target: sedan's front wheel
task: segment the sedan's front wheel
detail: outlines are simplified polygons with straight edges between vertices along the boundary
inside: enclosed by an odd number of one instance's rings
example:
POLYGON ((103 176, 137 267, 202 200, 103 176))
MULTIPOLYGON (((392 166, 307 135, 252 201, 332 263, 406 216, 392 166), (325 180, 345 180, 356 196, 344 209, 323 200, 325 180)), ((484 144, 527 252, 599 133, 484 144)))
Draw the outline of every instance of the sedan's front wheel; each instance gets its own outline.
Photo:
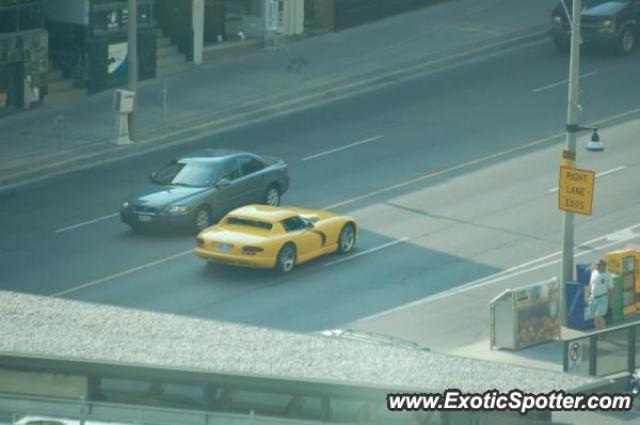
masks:
POLYGON ((294 244, 288 243, 284 246, 283 246, 278 255, 276 263, 276 268, 279 272, 284 273, 290 272, 293 268, 295 264, 296 256, 296 250, 294 244))
POLYGON ((210 210, 206 207, 203 206, 198 209, 195 214, 194 219, 194 224, 195 230, 200 231, 204 230, 211 225, 211 221, 212 219, 210 210))
POLYGON ((619 45, 619 52, 624 55, 630 54, 635 47, 636 43, 636 35, 632 28, 625 28, 620 36, 619 45))

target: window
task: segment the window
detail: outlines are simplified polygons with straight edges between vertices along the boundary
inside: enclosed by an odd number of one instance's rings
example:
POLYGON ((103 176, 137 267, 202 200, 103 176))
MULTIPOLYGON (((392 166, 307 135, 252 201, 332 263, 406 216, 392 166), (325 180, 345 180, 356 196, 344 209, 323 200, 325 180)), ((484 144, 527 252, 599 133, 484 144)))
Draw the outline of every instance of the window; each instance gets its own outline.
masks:
POLYGON ((225 162, 221 173, 219 179, 227 179, 231 181, 236 180, 239 176, 239 171, 237 166, 237 162, 234 158, 225 162))
POLYGON ((129 379, 109 378, 101 378, 99 386, 99 397, 108 402, 141 404, 158 405, 166 405, 175 407, 194 408, 201 408, 205 406, 205 401, 204 388, 199 385, 195 385, 159 382, 145 381, 129 379))
POLYGON ((214 164, 208 164, 192 162, 178 162, 177 161, 169 164, 157 172, 153 178, 154 183, 162 185, 169 185, 195 187, 205 187, 209 186, 216 169, 214 164))
POLYGON ((295 216, 282 221, 281 223, 287 232, 292 232, 302 230, 308 227, 307 223, 299 217, 295 216))
POLYGON ((256 220, 248 219, 237 217, 229 217, 227 220, 227 224, 232 225, 239 225, 253 227, 268 230, 272 230, 272 224, 267 222, 256 220))
POLYGON ((259 160, 255 158, 247 157, 241 157, 239 161, 241 172, 243 176, 249 175, 258 171, 264 168, 263 163, 259 160))
POLYGON ((35 0, 0 0, 0 33, 8 33, 29 30, 43 27, 43 19, 42 2, 35 0))

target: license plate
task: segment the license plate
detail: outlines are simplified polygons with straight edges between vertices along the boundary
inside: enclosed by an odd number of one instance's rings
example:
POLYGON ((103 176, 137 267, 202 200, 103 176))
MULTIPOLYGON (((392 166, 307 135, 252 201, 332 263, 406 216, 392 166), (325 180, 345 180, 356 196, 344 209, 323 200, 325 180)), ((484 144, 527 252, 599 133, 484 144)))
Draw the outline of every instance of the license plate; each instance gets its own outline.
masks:
POLYGON ((149 222, 151 221, 151 217, 146 215, 139 215, 138 218, 139 221, 142 222, 149 222))
POLYGON ((223 252, 227 252, 231 250, 232 246, 231 244, 225 243, 218 243, 217 246, 217 250, 223 252))

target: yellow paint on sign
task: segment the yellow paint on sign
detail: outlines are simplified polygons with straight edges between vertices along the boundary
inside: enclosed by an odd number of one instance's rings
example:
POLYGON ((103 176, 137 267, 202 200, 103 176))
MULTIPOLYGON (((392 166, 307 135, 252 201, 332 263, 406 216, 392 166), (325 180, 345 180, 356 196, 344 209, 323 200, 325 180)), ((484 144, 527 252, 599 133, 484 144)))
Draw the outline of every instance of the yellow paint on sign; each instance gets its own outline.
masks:
POLYGON ((587 215, 591 215, 595 177, 595 172, 593 171, 561 166, 560 169, 559 195, 559 209, 566 211, 587 215))

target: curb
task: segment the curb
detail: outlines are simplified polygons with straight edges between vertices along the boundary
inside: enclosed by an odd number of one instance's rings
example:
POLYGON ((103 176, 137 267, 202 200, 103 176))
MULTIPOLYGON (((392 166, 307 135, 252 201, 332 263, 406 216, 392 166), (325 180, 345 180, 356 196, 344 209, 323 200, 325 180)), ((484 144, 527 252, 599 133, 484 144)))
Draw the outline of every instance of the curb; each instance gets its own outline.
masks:
POLYGON ((540 43, 547 35, 546 30, 537 27, 531 32, 503 36, 497 41, 470 44, 458 51, 433 53, 399 65, 354 76, 343 77, 316 83, 306 88, 268 99, 261 99, 223 112, 221 117, 219 111, 143 132, 136 145, 118 146, 107 143, 93 143, 60 151, 10 168, 0 176, 0 192, 58 175, 140 155, 157 150, 191 142, 204 135, 211 135, 282 116, 295 111, 301 111, 345 98, 390 86, 399 82, 422 77, 454 67, 501 55, 512 50, 540 43))

